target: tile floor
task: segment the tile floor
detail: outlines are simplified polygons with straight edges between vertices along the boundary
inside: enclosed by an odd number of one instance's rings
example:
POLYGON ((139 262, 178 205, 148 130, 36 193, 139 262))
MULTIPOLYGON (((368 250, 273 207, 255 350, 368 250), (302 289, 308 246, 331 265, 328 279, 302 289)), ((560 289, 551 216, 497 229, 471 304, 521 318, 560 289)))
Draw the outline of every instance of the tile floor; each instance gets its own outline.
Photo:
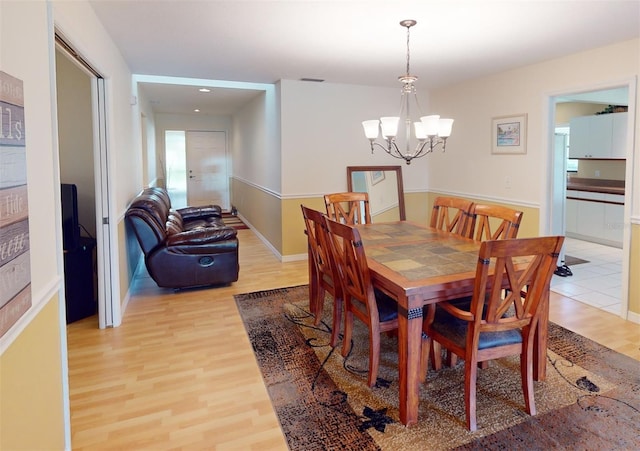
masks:
POLYGON ((586 260, 590 262, 570 266, 573 275, 568 277, 561 277, 554 275, 551 284, 551 290, 563 295, 614 314, 619 315, 621 307, 622 267, 622 249, 611 247, 567 237, 565 241, 565 254, 586 260))

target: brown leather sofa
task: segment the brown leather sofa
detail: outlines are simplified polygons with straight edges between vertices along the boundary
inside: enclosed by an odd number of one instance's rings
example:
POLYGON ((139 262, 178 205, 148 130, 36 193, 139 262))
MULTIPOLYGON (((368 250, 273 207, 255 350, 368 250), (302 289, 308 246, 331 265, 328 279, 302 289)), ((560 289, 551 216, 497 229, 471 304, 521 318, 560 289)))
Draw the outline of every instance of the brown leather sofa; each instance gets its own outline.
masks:
POLYGON ((238 280, 239 267, 238 260, 238 242, 236 229, 225 225, 222 220, 220 207, 216 205, 178 209, 171 208, 170 198, 163 188, 154 187, 145 189, 134 198, 125 215, 126 222, 133 232, 145 256, 145 265, 150 275, 159 286, 174 289, 227 284, 238 280))

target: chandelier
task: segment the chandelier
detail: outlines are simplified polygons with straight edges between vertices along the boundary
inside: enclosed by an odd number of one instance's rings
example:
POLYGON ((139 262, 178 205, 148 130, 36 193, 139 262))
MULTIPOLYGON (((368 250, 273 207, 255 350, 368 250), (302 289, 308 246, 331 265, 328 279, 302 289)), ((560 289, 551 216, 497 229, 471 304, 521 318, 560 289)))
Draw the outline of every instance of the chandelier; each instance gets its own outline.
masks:
POLYGON ((399 24, 407 29, 407 45, 406 74, 397 78, 403 85, 401 91, 401 105, 399 117, 382 117, 378 120, 369 120, 362 122, 364 128, 365 136, 369 139, 372 153, 374 152, 374 146, 378 146, 394 158, 404 159, 408 166, 414 158, 422 157, 432 152, 439 145, 443 146, 441 151, 445 152, 446 142, 451 133, 453 119, 444 119, 437 115, 421 116, 419 122, 414 122, 413 127, 417 143, 415 148, 411 149, 411 132, 412 124, 410 104, 412 98, 417 108, 418 116, 421 112, 414 84, 418 77, 410 75, 410 28, 416 24, 416 20, 403 20, 399 24), (404 118, 405 152, 400 151, 396 141, 398 126, 401 118, 404 118), (383 141, 382 143, 377 141, 380 129, 383 141))

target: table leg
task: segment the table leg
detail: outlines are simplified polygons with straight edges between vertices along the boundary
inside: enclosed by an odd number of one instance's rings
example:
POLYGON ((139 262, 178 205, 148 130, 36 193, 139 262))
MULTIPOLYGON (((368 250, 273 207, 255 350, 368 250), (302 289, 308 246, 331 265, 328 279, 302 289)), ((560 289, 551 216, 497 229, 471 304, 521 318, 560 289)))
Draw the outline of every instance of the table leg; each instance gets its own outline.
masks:
POLYGON ((399 305, 399 328, 398 335, 399 395, 400 419, 403 424, 408 425, 417 423, 418 418, 420 374, 420 364, 422 340, 422 307, 406 310, 399 305))
POLYGON ((534 376, 534 380, 539 381, 544 381, 546 378, 546 357, 548 334, 549 310, 549 290, 548 289, 543 297, 543 304, 541 307, 541 312, 535 333, 534 342, 533 368, 534 376))

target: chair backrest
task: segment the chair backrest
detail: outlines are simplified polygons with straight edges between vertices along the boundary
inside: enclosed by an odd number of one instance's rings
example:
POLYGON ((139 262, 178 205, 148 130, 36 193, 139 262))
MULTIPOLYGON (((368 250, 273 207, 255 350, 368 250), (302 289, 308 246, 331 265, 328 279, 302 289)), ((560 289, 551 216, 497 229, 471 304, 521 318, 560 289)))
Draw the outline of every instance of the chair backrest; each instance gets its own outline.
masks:
POLYGON ((371 324, 379 323, 379 314, 371 281, 364 248, 359 232, 356 228, 324 217, 328 233, 328 238, 339 278, 341 282, 344 297, 350 297, 352 301, 358 301, 363 311, 368 317, 371 324))
POLYGON ((471 237, 470 231, 472 210, 474 204, 471 200, 453 197, 437 197, 434 201, 430 223, 431 227, 450 232, 465 237, 471 237))
POLYGON ((327 214, 330 219, 350 225, 372 223, 371 218, 368 193, 364 192, 346 192, 329 194, 324 196, 325 203, 327 214))
POLYGON ((331 254, 330 245, 327 240, 326 224, 324 219, 325 215, 321 212, 301 205, 305 226, 308 243, 312 258, 318 272, 323 275, 327 275, 334 278, 333 269, 331 263, 331 254))
MULTIPOLYGON (((532 326, 528 333, 533 334, 538 321, 541 310, 549 291, 550 283, 564 239, 561 235, 544 237, 483 241, 480 248, 476 273, 475 285, 470 310, 473 320, 468 331, 472 338, 467 337, 467 344, 477 348, 480 332, 498 332, 532 326), (524 264, 525 270, 518 275, 515 268, 524 264), (503 283, 494 283, 495 279, 503 283), (475 343, 470 343, 471 338, 475 343)), ((444 303, 443 307, 448 310, 451 306, 444 303)))
POLYGON ((472 220, 470 230, 470 236, 477 241, 516 238, 519 230, 519 226, 522 219, 523 213, 519 211, 502 206, 475 204, 473 208, 472 220))

